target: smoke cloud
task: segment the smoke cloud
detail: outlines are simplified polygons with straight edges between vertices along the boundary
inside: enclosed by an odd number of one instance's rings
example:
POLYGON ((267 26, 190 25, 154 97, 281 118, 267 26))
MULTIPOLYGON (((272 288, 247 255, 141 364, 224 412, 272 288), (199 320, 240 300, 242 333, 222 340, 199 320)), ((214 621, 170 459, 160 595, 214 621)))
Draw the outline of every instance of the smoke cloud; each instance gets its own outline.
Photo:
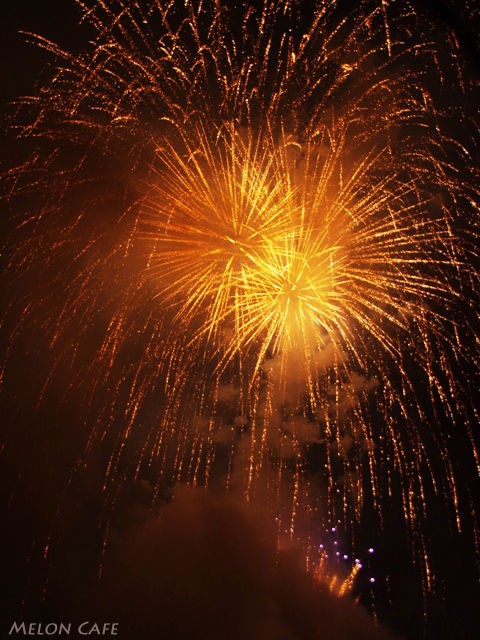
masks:
POLYGON ((145 512, 141 523, 136 513, 135 522, 121 531, 114 532, 111 545, 105 557, 103 576, 94 595, 98 610, 97 616, 119 621, 123 638, 140 638, 144 640, 166 638, 282 640, 329 640, 387 640, 392 638, 388 632, 378 628, 363 609, 348 598, 339 599, 320 586, 305 572, 299 555, 292 549, 276 550, 274 529, 262 515, 238 502, 224 497, 212 497, 197 489, 176 487, 174 501, 153 514, 145 512))

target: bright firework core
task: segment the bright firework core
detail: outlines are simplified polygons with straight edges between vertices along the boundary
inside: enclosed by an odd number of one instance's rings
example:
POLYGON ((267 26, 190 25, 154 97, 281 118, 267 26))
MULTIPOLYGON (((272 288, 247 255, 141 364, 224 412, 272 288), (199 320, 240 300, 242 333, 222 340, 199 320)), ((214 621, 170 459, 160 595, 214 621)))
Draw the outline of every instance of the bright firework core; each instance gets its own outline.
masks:
POLYGON ((201 316, 200 328, 196 330, 196 336, 217 340, 227 327, 232 336, 225 350, 227 360, 237 353, 253 349, 257 354, 257 372, 266 355, 298 353, 307 365, 313 352, 335 338, 333 334, 342 314, 340 287, 345 269, 342 245, 349 232, 344 208, 328 202, 332 169, 324 158, 321 163, 310 148, 305 152, 300 145, 282 137, 280 143, 265 135, 253 142, 229 131, 218 135, 214 148, 210 141, 201 128, 196 151, 188 149, 184 158, 172 149, 157 153, 167 167, 149 187, 143 223, 144 231, 153 244, 148 272, 160 285, 158 296, 167 298, 180 307, 176 318, 189 325, 201 316))
POLYGON ((176 321, 190 332, 192 342, 206 340, 212 343, 223 366, 237 354, 254 357, 253 378, 259 372, 266 357, 281 355, 287 373, 286 359, 292 355, 303 362, 306 381, 314 378, 317 355, 331 342, 339 355, 348 350, 363 372, 367 367, 364 354, 358 351, 359 334, 395 356, 392 331, 407 330, 412 317, 422 314, 426 320, 425 300, 440 301, 448 295, 448 285, 439 278, 424 279, 419 273, 439 250, 445 251, 448 228, 443 218, 433 215, 420 195, 415 175, 407 186, 399 180, 385 150, 372 150, 345 167, 346 130, 329 132, 328 144, 314 139, 302 145, 282 133, 274 137, 269 128, 259 134, 239 134, 233 126, 207 133, 201 121, 187 139, 181 138, 180 150, 171 146, 157 149, 158 171, 148 184, 140 224, 140 240, 151 246, 146 275, 157 289, 156 298, 176 310, 176 321))

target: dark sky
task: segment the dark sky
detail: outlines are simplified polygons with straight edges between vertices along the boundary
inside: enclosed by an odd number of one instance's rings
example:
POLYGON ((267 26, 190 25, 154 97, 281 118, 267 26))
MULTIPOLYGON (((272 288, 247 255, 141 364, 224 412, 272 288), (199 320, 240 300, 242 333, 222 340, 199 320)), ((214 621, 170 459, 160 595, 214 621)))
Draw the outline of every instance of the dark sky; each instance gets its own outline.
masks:
POLYGON ((37 33, 62 45, 69 49, 77 50, 81 49, 88 34, 78 26, 78 20, 80 13, 74 2, 67 0, 55 0, 42 3, 32 2, 18 2, 8 3, 4 9, 0 25, 1 33, 1 43, 0 66, 2 79, 0 93, 3 102, 19 95, 29 92, 44 65, 50 60, 48 54, 38 51, 37 47, 27 44, 27 36, 23 35, 20 31, 37 33))
MULTIPOLYGON (((49 59, 48 55, 37 51, 36 48, 25 44, 25 38, 19 31, 33 32, 40 34, 71 50, 81 50, 84 42, 89 36, 88 29, 78 25, 78 17, 81 15, 73 0, 47 0, 43 2, 20 2, 10 2, 2 9, 0 55, 0 76, 2 80, 0 87, 0 98, 4 101, 23 93, 28 92, 43 66, 49 59)), ((480 50, 480 11, 475 0, 465 2, 458 0, 419 0, 417 4, 424 7, 446 24, 454 28, 466 54, 471 60, 473 65, 477 63, 480 50)))

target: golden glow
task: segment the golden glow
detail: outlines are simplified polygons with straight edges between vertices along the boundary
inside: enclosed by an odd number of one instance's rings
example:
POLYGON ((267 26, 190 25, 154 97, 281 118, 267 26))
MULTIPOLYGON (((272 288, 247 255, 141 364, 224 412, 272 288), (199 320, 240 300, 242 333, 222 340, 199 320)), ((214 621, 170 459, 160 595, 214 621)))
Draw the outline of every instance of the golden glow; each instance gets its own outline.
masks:
POLYGON ((195 326, 193 341, 205 337, 222 342, 221 333, 228 329, 232 338, 225 350, 226 358, 252 348, 257 352, 257 372, 267 351, 274 354, 301 350, 306 361, 311 352, 325 343, 325 335, 333 332, 342 312, 340 288, 345 277, 345 259, 341 248, 349 229, 339 230, 346 215, 327 202, 327 185, 323 165, 301 169, 291 153, 292 147, 299 155, 302 146, 283 138, 277 143, 268 136, 245 143, 237 133, 230 132, 217 137, 215 155, 204 133, 198 141, 196 154, 188 148, 185 160, 172 149, 158 151, 159 160, 164 162, 164 168, 149 185, 140 226, 144 238, 153 245, 147 273, 158 289, 157 297, 168 300, 177 311, 177 321, 195 326), (258 153, 260 142, 267 151, 258 153))

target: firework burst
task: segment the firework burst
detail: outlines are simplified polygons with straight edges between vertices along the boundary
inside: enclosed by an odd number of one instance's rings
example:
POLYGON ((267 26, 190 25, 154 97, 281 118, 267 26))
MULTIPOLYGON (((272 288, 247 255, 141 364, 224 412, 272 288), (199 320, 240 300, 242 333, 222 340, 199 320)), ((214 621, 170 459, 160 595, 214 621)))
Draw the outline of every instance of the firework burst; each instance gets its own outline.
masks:
POLYGON ((38 148, 28 160, 4 173, 8 196, 23 212, 8 244, 7 280, 22 294, 12 294, 7 315, 15 325, 4 367, 6 378, 18 336, 38 327, 47 337, 53 357, 40 394, 44 395, 66 366, 75 373, 63 395, 80 391, 88 435, 79 460, 85 460, 104 438, 113 438, 103 486, 111 504, 125 464, 133 459, 136 478, 147 467, 158 469, 157 494, 164 482, 217 483, 219 459, 228 459, 222 478, 229 490, 239 489, 247 501, 267 497, 281 534, 303 532, 309 560, 319 504, 326 519, 354 529, 366 504, 372 503, 381 522, 384 505, 395 491, 401 500, 426 588, 434 586, 423 530, 430 488, 448 499, 457 528, 462 527, 455 463, 449 449, 449 432, 461 427, 477 466, 471 384, 478 374, 475 298, 478 287, 476 258, 478 195, 471 166, 479 135, 467 112, 469 87, 453 36, 441 56, 427 28, 408 3, 364 2, 348 13, 334 2, 320 1, 309 16, 301 3, 269 1, 230 9, 216 2, 112 2, 78 3, 96 36, 91 48, 76 57, 37 37, 57 60, 51 80, 33 98, 21 101, 11 125, 19 138, 35 142, 38 148), (311 444, 322 450, 324 495, 315 497, 307 464, 311 444), (446 100, 447 87, 455 86, 460 106, 446 100), (466 124, 453 135, 451 126, 459 112, 466 124), (33 291, 32 278, 40 275, 42 283, 33 291))

